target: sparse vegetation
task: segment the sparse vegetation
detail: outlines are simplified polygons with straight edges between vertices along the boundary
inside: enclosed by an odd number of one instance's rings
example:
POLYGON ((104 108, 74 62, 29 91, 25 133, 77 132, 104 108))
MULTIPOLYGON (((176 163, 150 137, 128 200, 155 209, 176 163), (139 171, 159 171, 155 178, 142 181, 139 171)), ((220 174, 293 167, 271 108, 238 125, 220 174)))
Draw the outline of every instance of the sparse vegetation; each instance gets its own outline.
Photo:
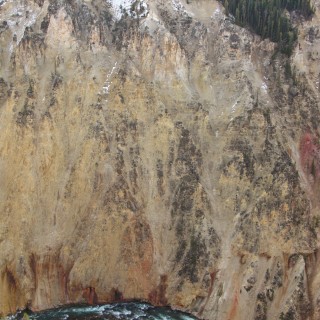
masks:
POLYGON ((30 98, 34 98, 34 84, 33 80, 30 80, 29 82, 29 86, 27 90, 27 96, 30 98))
POLYGON ((23 315, 23 320, 30 320, 30 317, 29 316, 25 311, 23 315))
POLYGON ((34 118, 34 105, 28 105, 28 103, 26 102, 23 107, 23 108, 18 114, 16 122, 20 125, 23 126, 25 126, 32 123, 34 118))
POLYGON ((57 89, 62 82, 63 80, 63 78, 59 73, 55 72, 53 73, 51 73, 51 80, 52 88, 53 90, 57 89))

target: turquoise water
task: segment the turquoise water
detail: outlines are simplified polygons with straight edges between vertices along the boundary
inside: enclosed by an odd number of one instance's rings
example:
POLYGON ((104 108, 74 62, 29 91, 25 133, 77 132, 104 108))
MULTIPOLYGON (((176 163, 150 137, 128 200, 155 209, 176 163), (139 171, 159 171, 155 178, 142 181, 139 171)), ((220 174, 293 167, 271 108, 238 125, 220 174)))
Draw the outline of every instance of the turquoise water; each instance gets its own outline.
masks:
POLYGON ((157 307, 144 303, 138 303, 131 302, 127 303, 120 303, 95 306, 79 305, 81 306, 68 306, 61 308, 52 309, 34 313, 29 313, 21 312, 13 316, 6 318, 9 320, 28 320, 26 319, 35 320, 77 320, 75 319, 84 320, 102 319, 111 320, 134 320, 132 319, 141 320, 195 320, 196 318, 188 314, 173 310, 166 307, 157 307))

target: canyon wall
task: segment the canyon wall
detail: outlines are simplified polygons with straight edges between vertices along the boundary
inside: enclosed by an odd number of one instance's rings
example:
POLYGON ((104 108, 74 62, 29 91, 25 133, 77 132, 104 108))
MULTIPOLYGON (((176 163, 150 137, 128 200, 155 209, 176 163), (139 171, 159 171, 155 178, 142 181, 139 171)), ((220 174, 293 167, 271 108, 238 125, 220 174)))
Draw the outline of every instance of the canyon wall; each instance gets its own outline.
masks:
POLYGON ((275 53, 275 45, 234 24, 232 17, 226 17, 222 5, 213 0, 155 0, 130 2, 94 0, 1 0, 0 8, 0 312, 4 315, 25 307, 37 310, 74 302, 102 303, 130 299, 140 299, 159 305, 169 305, 192 313, 203 319, 236 320, 295 319, 303 320, 320 319, 319 210, 320 176, 319 86, 320 64, 320 2, 316 0, 314 16, 308 22, 294 13, 292 17, 299 29, 299 38, 291 59, 275 53))

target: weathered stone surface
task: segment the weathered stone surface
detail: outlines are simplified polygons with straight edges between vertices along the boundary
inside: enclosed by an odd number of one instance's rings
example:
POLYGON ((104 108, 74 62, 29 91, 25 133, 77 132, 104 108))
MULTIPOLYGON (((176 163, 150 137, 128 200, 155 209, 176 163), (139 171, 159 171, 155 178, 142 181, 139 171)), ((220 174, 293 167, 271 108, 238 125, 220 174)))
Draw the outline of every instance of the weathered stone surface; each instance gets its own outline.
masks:
POLYGON ((26 306, 37 310, 68 303, 85 301, 89 303, 120 301, 124 299, 142 299, 159 305, 168 304, 191 312, 205 319, 319 319, 320 313, 318 234, 320 225, 319 198, 320 185, 319 100, 319 2, 315 1, 317 12, 310 21, 299 21, 299 42, 291 59, 274 54, 274 45, 233 24, 217 1, 209 0, 149 0, 117 12, 110 1, 94 0, 46 0, 12 1, 0 1, 0 182, 0 313, 6 314, 26 306))

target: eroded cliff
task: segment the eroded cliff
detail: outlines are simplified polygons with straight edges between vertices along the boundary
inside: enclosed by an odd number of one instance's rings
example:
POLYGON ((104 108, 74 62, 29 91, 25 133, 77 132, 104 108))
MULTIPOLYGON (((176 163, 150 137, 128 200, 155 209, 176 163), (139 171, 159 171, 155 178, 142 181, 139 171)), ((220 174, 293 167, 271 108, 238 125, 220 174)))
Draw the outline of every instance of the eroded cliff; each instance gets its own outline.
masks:
POLYGON ((320 184, 319 80, 320 68, 318 52, 320 45, 318 0, 315 14, 309 21, 292 14, 299 29, 298 43, 291 58, 274 53, 274 44, 236 25, 224 15, 223 7, 214 0, 155 0, 131 2, 92 0, 0 0, 0 133, 0 310, 4 315, 26 306, 36 310, 73 302, 110 302, 123 299, 141 299, 157 304, 168 304, 191 312, 204 319, 302 319, 320 319, 318 235, 320 224, 319 200, 320 184))

